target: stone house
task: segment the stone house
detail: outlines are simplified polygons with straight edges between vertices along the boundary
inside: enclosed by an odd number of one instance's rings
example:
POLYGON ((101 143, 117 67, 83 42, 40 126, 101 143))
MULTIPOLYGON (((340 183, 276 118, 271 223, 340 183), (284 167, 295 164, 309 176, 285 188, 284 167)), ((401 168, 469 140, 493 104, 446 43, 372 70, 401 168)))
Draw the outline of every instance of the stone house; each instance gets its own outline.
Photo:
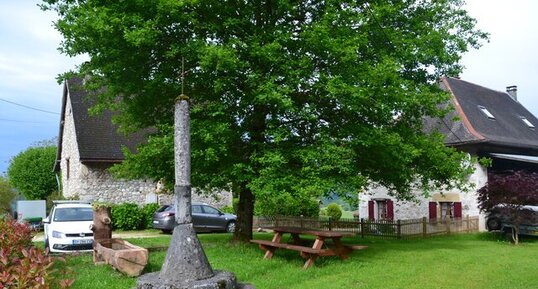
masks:
MULTIPOLYGON (((490 158, 492 162, 491 167, 485 167, 479 164, 474 164, 474 171, 468 178, 469 183, 474 186, 469 192, 463 192, 456 189, 442 192, 431 192, 428 197, 419 197, 417 202, 398 201, 389 194, 386 188, 373 184, 363 193, 359 197, 359 217, 367 219, 413 219, 425 217, 432 219, 457 218, 465 216, 480 216, 480 230, 485 228, 484 214, 478 209, 478 204, 475 193, 488 182, 488 174, 505 171, 518 170, 538 171, 538 133, 535 126, 538 125, 538 119, 517 101, 517 90, 515 86, 507 87, 507 92, 496 91, 459 79, 446 77, 442 79, 440 85, 445 91, 449 92, 454 110, 442 119, 427 119, 425 123, 426 129, 430 131, 437 130, 445 135, 445 144, 474 156, 490 158)), ((422 195, 418 190, 415 195, 422 195)))
MULTIPOLYGON (((151 180, 131 180, 117 179, 111 176, 107 169, 113 165, 124 161, 122 146, 134 152, 137 145, 143 143, 149 131, 144 131, 126 135, 117 132, 117 126, 112 123, 112 113, 108 110, 98 115, 91 115, 87 112, 93 103, 92 99, 83 87, 83 80, 78 77, 64 81, 61 114, 56 161, 54 165, 54 171, 61 174, 61 188, 64 198, 77 197, 83 200, 117 203, 130 202, 139 204, 154 203, 166 204, 171 202, 172 196, 163 192, 160 184, 151 180)), ((231 205, 231 193, 223 193, 216 197, 196 194, 193 189, 193 201, 205 202, 220 207, 231 205)))

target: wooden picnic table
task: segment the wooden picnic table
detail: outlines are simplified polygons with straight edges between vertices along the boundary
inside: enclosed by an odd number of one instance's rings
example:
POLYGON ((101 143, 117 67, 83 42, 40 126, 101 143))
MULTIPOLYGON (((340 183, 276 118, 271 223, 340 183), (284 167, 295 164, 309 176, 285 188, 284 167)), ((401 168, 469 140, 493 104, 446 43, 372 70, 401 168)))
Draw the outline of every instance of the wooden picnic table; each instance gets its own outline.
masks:
POLYGON ((342 244, 341 238, 355 235, 348 232, 327 231, 290 227, 272 227, 264 229, 272 230, 274 234, 272 241, 262 240, 252 240, 249 242, 259 244, 260 249, 265 250, 264 259, 272 259, 274 252, 277 248, 299 251, 301 256, 306 259, 303 269, 311 267, 318 256, 337 256, 342 260, 347 258, 350 252, 366 248, 366 246, 351 246, 342 244), (312 246, 304 246, 308 241, 300 237, 306 235, 314 236, 315 240, 312 246), (288 233, 292 236, 292 243, 282 243, 283 235, 288 233), (331 248, 325 241, 328 239, 332 240, 331 248))

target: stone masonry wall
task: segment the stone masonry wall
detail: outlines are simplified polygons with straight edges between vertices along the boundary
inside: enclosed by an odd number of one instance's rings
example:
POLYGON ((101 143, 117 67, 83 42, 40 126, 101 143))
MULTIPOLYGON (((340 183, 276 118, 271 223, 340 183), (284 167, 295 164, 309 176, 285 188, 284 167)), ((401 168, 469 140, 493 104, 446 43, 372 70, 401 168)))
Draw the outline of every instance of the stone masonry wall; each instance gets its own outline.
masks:
MULTIPOLYGON (((390 199, 394 201, 394 219, 418 219, 424 217, 428 217, 429 211, 429 203, 432 197, 423 197, 421 191, 417 190, 414 192, 418 200, 415 202, 403 201, 399 201, 388 194, 388 190, 384 187, 380 186, 371 186, 363 193, 359 194, 359 217, 368 219, 368 201, 374 199, 390 199)), ((487 181, 487 173, 486 169, 476 163, 474 172, 469 177, 468 181, 473 186, 468 193, 455 189, 442 193, 447 194, 457 194, 462 204, 462 216, 479 216, 479 230, 485 230, 485 216, 478 208, 477 196, 476 194, 477 190, 484 186, 487 181)))

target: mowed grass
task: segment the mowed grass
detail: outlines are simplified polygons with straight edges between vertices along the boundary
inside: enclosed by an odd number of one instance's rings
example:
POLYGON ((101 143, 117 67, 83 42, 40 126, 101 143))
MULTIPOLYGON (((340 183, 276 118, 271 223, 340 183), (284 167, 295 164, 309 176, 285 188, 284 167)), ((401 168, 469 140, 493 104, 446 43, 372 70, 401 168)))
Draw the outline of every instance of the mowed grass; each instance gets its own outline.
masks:
MULTIPOLYGON (((307 270, 302 270, 303 260, 296 251, 277 250, 272 260, 262 260, 263 252, 254 244, 232 244, 230 234, 200 234, 199 237, 213 269, 234 272, 240 281, 254 284, 258 289, 357 288, 448 288, 482 288, 486 289, 503 288, 538 288, 538 238, 526 239, 516 247, 498 235, 487 233, 464 235, 443 236, 413 240, 386 240, 354 238, 343 239, 344 243, 367 245, 367 249, 353 252, 348 259, 343 261, 335 257, 320 257, 313 267, 307 270)), ((73 276, 76 280, 72 288, 134 288, 137 278, 129 278, 115 271, 109 265, 93 266, 91 253, 67 258, 67 266, 73 270, 73 276)), ((162 247, 168 244, 170 236, 163 235, 155 238, 128 239, 131 243, 146 247, 162 247)), ((146 272, 159 271, 167 251, 156 251, 151 253, 146 272)), ((257 233, 254 238, 263 239, 270 239, 272 234, 257 233)))

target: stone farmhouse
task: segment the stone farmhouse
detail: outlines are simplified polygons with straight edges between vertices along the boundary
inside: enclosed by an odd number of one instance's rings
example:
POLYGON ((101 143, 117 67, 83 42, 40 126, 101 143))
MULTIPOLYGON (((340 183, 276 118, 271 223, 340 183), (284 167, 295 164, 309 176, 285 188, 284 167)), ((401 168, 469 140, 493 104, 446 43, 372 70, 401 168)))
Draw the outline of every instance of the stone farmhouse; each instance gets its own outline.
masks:
MULTIPOLYGON (((143 143, 148 131, 131 134, 127 136, 117 132, 117 126, 112 123, 112 112, 106 111, 98 115, 91 115, 87 112, 93 103, 91 96, 83 87, 83 80, 79 78, 72 78, 64 82, 56 161, 53 170, 61 175, 61 187, 63 196, 67 198, 76 197, 82 200, 117 203, 130 202, 139 204, 154 203, 167 204, 171 203, 172 195, 163 191, 162 185, 151 180, 126 180, 113 178, 108 170, 113 164, 121 163, 124 159, 122 151, 123 146, 134 152, 137 145, 143 143)), ((205 202, 220 207, 231 205, 231 193, 221 193, 217 197, 198 194, 193 189, 193 201, 205 202)))
MULTIPOLYGON (((476 196, 477 190, 484 186, 488 179, 488 174, 505 171, 518 170, 538 171, 538 132, 536 128, 538 124, 538 119, 517 101, 517 86, 508 87, 506 92, 496 91, 459 79, 446 77, 442 79, 440 84, 441 88, 450 93, 454 110, 442 119, 426 119, 426 129, 430 131, 435 130, 439 131, 445 135, 445 144, 474 156, 486 157, 492 160, 492 165, 487 168, 479 164, 475 164, 474 173, 468 177, 468 182, 474 186, 471 191, 463 192, 455 189, 443 192, 431 192, 429 197, 420 197, 417 202, 398 201, 389 194, 386 188, 373 184, 364 193, 359 195, 359 217, 367 219, 413 219, 425 217, 431 219, 460 218, 466 216, 480 216, 480 229, 485 230, 484 214, 479 211, 476 196)), ((417 190, 416 195, 422 195, 417 190)))

